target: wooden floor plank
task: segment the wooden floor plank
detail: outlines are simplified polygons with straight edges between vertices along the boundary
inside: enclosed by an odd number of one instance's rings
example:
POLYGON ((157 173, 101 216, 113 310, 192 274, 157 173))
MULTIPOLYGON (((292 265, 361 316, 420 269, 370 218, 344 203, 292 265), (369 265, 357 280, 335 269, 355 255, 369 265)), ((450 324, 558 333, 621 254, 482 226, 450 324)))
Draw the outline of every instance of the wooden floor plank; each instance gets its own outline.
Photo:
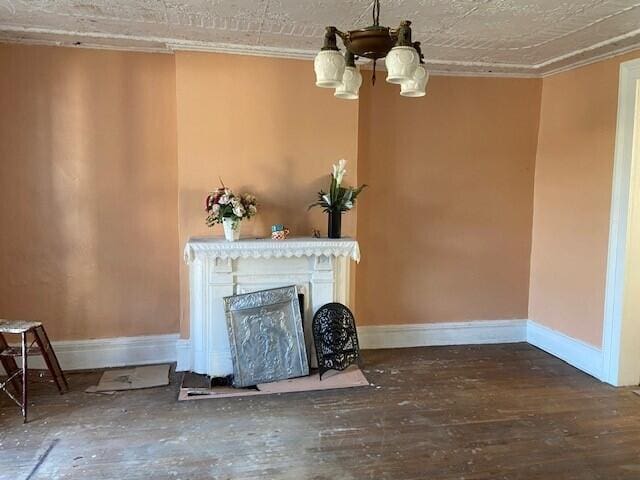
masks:
POLYGON ((173 374, 171 386, 105 395, 84 393, 84 388, 97 382, 100 372, 69 373, 70 393, 60 396, 53 384, 36 383, 32 388, 31 424, 23 425, 17 409, 6 399, 0 397, 0 480, 26 479, 44 452, 49 452, 31 479, 281 479, 344 480, 357 479, 429 480, 476 479, 540 480, 640 479, 640 397, 628 389, 614 389, 527 344, 463 347, 436 347, 364 352, 364 371, 374 386, 366 388, 187 402, 176 402, 180 376, 173 374))

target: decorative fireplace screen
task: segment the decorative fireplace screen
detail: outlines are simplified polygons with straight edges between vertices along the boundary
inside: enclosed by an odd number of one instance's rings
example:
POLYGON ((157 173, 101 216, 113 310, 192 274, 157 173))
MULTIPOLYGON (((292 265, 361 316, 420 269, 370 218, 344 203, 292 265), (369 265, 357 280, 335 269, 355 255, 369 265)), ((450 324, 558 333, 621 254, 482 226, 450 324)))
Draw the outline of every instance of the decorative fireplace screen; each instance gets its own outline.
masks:
POLYGON ((328 370, 342 371, 355 362, 359 362, 359 347, 354 317, 352 313, 346 306, 339 303, 329 303, 320 308, 314 316, 312 328, 320 377, 328 370))
POLYGON ((297 288, 292 286, 227 297, 224 301, 234 373, 233 380, 233 387, 244 387, 307 375, 309 371, 297 288))

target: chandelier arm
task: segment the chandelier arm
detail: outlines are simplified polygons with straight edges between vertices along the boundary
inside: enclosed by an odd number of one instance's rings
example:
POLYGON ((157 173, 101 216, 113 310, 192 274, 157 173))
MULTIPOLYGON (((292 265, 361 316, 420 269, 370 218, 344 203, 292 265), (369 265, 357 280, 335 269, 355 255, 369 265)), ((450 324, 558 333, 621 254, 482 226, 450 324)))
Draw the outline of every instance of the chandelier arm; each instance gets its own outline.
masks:
POLYGON ((349 67, 356 67, 355 63, 356 57, 350 50, 346 49, 345 58, 346 66, 349 67))
POLYGON ((325 30, 324 41, 323 47, 320 49, 324 51, 327 50, 335 50, 335 51, 339 50, 337 45, 337 41, 336 36, 339 32, 337 28, 333 26, 327 26, 325 30))
POLYGON ((421 48, 421 42, 417 41, 415 41, 414 43, 413 41, 413 46, 416 51, 418 54, 420 64, 424 64, 425 63, 424 58, 425 58, 421 48))
POLYGON ((340 37, 345 47, 346 48, 349 36, 348 33, 343 32, 336 28, 335 33, 336 35, 340 37))
POLYGON ((401 22, 399 28, 395 31, 396 37, 396 46, 413 46, 412 39, 411 40, 412 34, 411 26, 412 22, 407 20, 401 22))

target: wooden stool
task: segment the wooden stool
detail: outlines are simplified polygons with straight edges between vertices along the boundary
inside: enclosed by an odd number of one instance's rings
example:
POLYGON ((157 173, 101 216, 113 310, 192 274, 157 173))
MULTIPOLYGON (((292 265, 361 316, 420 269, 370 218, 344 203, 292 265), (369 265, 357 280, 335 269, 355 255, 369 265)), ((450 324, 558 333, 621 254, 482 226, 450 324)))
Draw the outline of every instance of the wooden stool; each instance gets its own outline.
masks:
POLYGON ((13 401, 21 407, 24 423, 27 423, 28 391, 28 356, 41 354, 61 394, 69 390, 67 382, 44 328, 40 322, 0 320, 0 361, 8 376, 4 382, 0 382, 0 390, 5 392, 13 401), (17 334, 21 336, 21 348, 12 347, 7 344, 4 334, 17 334), (10 393, 7 387, 10 382, 19 396, 23 399, 20 401, 10 393), (15 360, 18 356, 22 357, 22 368, 19 369, 15 360), (34 336, 33 340, 29 346, 27 341, 29 332, 34 336))

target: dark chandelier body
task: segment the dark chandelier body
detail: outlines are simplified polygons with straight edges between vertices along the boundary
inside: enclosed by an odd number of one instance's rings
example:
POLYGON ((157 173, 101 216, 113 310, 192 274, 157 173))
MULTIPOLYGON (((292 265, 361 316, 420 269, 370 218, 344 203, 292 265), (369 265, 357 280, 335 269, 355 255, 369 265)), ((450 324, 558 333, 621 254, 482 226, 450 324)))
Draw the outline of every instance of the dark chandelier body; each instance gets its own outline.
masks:
POLYGON ((373 2, 373 25, 360 29, 343 32, 332 26, 327 26, 323 46, 313 62, 316 75, 316 85, 323 88, 335 88, 335 97, 346 99, 357 99, 359 89, 362 83, 362 77, 355 62, 359 58, 366 58, 373 61, 373 72, 372 81, 375 86, 376 74, 376 64, 379 59, 384 58, 387 71, 387 82, 400 85, 402 97, 420 97, 425 95, 428 73, 425 68, 420 42, 412 42, 411 21, 403 20, 397 29, 379 25, 380 4, 379 0, 373 2), (345 48, 345 55, 341 54, 337 42, 339 36, 345 48))

